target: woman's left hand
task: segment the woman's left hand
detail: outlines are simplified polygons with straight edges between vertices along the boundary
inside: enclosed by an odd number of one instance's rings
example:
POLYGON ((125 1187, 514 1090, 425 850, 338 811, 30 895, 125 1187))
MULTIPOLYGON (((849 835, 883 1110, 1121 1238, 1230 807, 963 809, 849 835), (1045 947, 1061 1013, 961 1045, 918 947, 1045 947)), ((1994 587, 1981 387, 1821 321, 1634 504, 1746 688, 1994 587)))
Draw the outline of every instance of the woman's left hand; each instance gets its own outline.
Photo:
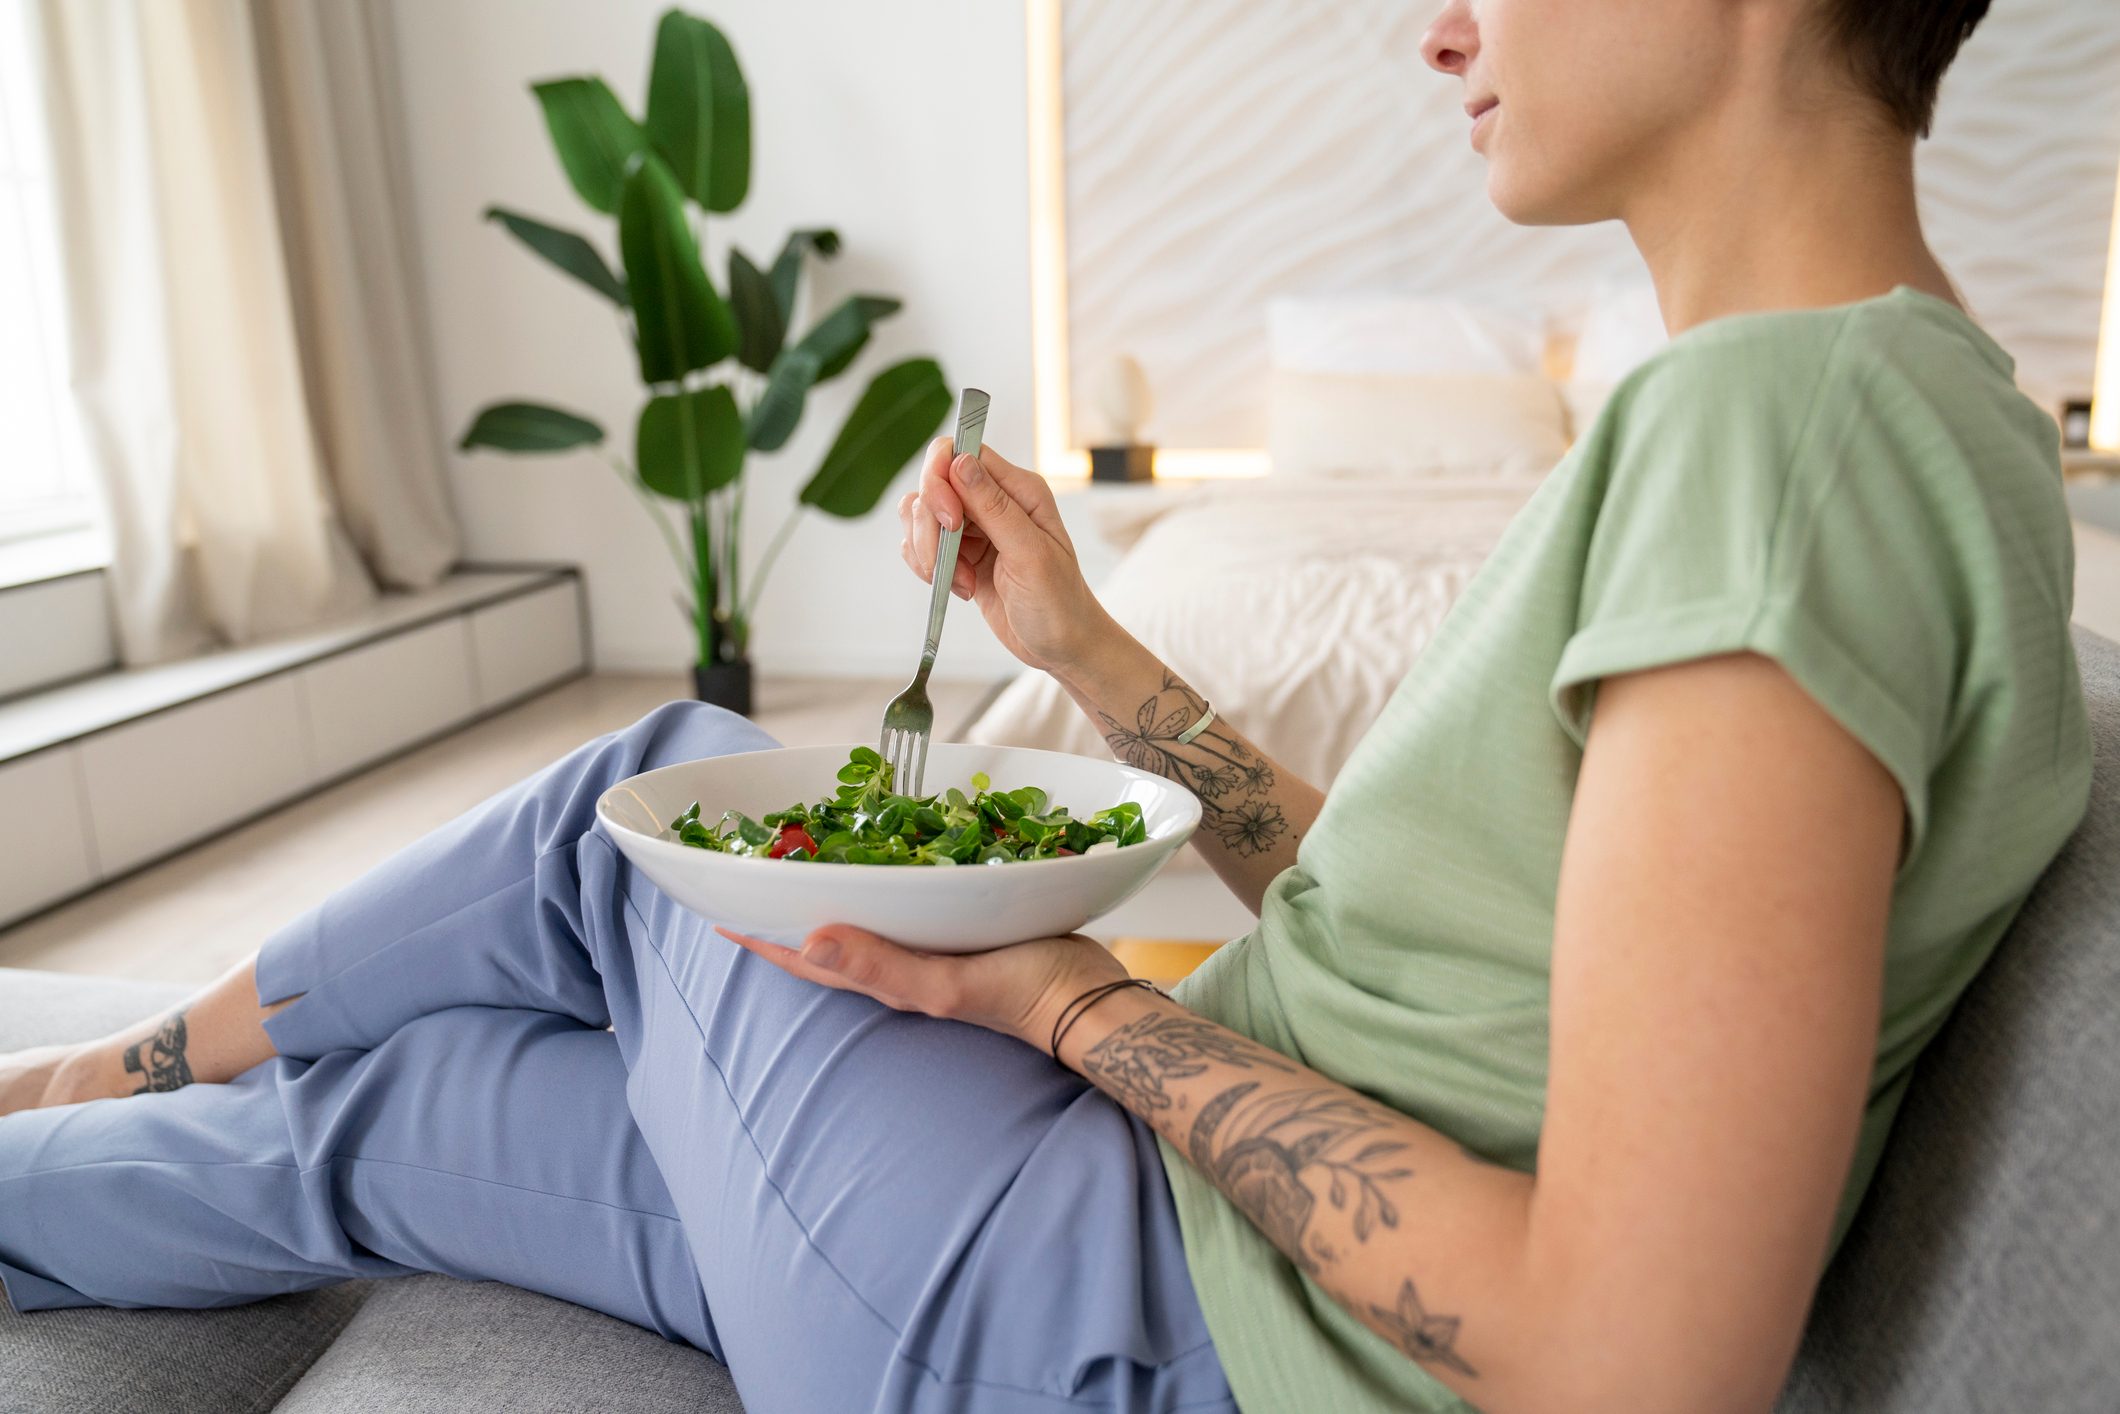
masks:
POLYGON ((979 953, 948 955, 918 952, 851 925, 828 925, 809 934, 799 952, 722 927, 715 931, 793 976, 836 989, 863 993, 893 1008, 971 1023, 1018 1039, 1046 1053, 1059 1011, 1089 988, 1128 977, 1126 970, 1099 942, 1079 934, 1028 941, 979 953))

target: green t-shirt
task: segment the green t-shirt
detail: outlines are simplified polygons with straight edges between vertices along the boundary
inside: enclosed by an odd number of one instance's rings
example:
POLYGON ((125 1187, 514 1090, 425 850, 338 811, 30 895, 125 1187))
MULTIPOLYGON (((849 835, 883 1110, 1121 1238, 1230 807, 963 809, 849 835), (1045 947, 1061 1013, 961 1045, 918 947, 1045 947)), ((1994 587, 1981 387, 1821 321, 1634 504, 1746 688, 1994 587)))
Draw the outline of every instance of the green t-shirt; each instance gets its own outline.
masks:
MULTIPOLYGON (((1623 382, 1593 426, 1524 506, 1348 762, 1293 863, 1271 883, 1255 931, 1218 951, 1177 993, 1184 1003, 1520 1171, 1535 1167, 1547 1082, 1551 950, 1562 847, 1598 678, 1743 649, 1773 658, 1888 768, 1904 793, 1909 823, 1891 905, 1882 1020, 1868 1107, 1832 1238, 1836 1248, 1872 1171, 1913 1063, 2085 810, 2090 772, 2088 729, 2069 629, 2074 563, 2053 422, 2015 388, 2011 357, 1954 305, 1906 287, 1844 307, 1734 315, 1687 331, 1623 382)), ((1253 1411, 1459 1410, 1454 1395, 1303 1277, 1177 1150, 1164 1151, 1198 1295, 1239 1403, 1253 1411)))

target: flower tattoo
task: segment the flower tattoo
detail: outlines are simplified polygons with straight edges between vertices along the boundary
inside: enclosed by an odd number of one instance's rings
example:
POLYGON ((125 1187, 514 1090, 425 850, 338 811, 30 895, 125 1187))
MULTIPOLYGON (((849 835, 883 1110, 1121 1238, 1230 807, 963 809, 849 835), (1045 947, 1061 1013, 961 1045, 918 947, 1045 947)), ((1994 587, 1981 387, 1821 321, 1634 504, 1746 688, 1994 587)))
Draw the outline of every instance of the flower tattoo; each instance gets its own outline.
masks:
POLYGON ((1271 848, 1277 837, 1286 830, 1287 824, 1280 810, 1266 802, 1246 802, 1231 809, 1219 812, 1212 824, 1213 830, 1223 843, 1246 855, 1256 855, 1271 848))
POLYGON ((1278 781, 1271 763, 1231 732, 1208 729, 1182 745, 1177 738, 1200 720, 1207 710, 1205 700, 1174 675, 1165 672, 1160 690, 1139 705, 1129 725, 1106 713, 1100 714, 1109 748, 1124 764, 1164 776, 1190 788, 1202 801, 1204 827, 1226 846, 1248 856, 1272 852, 1291 829, 1285 815, 1270 796, 1278 781))

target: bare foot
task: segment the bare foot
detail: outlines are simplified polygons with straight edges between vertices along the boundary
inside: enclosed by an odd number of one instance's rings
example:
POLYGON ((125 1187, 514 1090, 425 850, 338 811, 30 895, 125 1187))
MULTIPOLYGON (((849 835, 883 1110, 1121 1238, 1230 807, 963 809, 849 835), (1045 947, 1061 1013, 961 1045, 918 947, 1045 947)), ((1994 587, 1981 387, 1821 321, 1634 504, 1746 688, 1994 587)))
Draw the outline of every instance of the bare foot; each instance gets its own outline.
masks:
POLYGON ((0 1055, 0 1116, 24 1110, 125 1095, 132 1092, 116 1062, 101 1044, 49 1046, 0 1055))

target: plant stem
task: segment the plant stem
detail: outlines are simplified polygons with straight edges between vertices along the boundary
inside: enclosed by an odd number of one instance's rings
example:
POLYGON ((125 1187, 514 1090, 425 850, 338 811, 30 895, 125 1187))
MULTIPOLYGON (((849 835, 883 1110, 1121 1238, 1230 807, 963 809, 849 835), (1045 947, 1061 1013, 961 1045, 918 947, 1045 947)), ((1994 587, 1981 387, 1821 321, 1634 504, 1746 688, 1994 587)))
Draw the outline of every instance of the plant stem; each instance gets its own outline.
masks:
POLYGON ((740 472, 733 488, 728 511, 728 547, 727 551, 729 595, 731 610, 731 626, 739 658, 747 652, 749 620, 741 601, 741 546, 744 479, 740 472))
POLYGON ((703 666, 718 662, 715 611, 713 543, 705 499, 701 498, 690 504, 691 528, 695 557, 694 592, 699 661, 703 666))
MULTIPOLYGON (((715 605, 718 623, 730 628, 733 639, 734 580, 733 575, 733 549, 730 533, 730 491, 724 488, 716 492, 710 508, 717 538, 716 559, 715 605)), ((742 648, 738 642, 738 657, 742 648)))

